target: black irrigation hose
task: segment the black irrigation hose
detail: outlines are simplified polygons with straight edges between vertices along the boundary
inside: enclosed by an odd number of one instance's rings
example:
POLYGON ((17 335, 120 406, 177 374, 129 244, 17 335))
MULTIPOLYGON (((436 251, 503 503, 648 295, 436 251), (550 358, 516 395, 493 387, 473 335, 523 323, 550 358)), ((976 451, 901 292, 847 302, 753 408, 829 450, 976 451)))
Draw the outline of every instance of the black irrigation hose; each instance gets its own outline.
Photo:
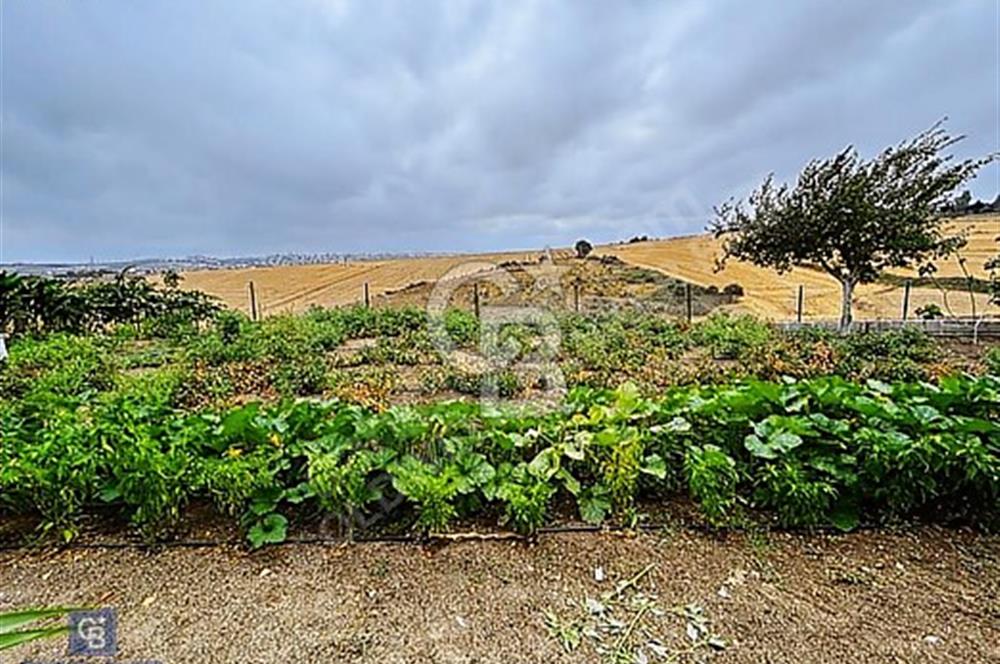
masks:
MULTIPOLYGON (((582 524, 542 527, 532 536, 525 536, 511 531, 446 533, 435 535, 407 534, 394 534, 359 536, 351 539, 323 536, 311 536, 289 537, 281 542, 270 544, 267 548, 279 546, 325 546, 355 543, 390 543, 418 545, 484 540, 511 540, 528 542, 542 535, 638 532, 666 532, 679 530, 696 533, 721 535, 752 532, 752 529, 735 527, 716 529, 708 525, 663 523, 659 524, 640 524, 634 527, 620 526, 602 526, 582 524)), ((50 550, 117 550, 132 549, 143 550, 245 547, 246 542, 242 539, 206 539, 202 540, 173 540, 151 543, 136 541, 109 541, 75 542, 54 546, 50 550)), ((850 534, 831 526, 798 527, 763 528, 762 532, 807 535, 839 535, 850 534)), ((0 552, 11 551, 44 551, 50 547, 8 543, 0 545, 0 552)), ((876 524, 860 524, 850 532, 871 531, 885 528, 876 524)))

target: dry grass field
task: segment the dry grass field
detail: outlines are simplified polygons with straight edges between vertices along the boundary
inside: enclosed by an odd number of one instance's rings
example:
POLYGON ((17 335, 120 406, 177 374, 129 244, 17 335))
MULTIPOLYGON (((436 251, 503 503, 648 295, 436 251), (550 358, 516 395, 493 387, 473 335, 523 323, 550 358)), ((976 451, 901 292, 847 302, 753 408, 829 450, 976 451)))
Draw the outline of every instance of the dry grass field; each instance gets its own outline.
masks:
MULTIPOLYGON (((715 258, 721 254, 720 242, 707 234, 602 248, 628 262, 657 270, 697 284, 722 286, 735 282, 743 286, 746 295, 737 307, 763 317, 779 320, 794 317, 798 285, 805 286, 805 311, 808 318, 836 318, 839 314, 841 292, 838 282, 821 271, 797 268, 784 275, 746 263, 730 261, 722 272, 714 272, 715 258)), ((987 278, 984 264, 997 250, 996 236, 1000 236, 1000 217, 993 216, 955 222, 953 227, 968 234, 968 244, 961 254, 967 259, 967 268, 973 277, 987 278)), ((876 283, 862 286, 856 290, 856 318, 897 318, 901 313, 903 288, 876 283)), ((911 295, 911 312, 922 305, 933 302, 945 309, 940 289, 930 288, 913 288, 911 295)), ((950 291, 947 303, 955 315, 971 314, 970 295, 966 292, 950 291)), ((953 257, 938 266, 940 277, 961 277, 962 272, 957 258, 953 257)), ((976 309, 981 312, 986 305, 986 294, 976 294, 976 309)), ((899 276, 916 276, 914 272, 898 271, 899 276)))
POLYGON ((361 302, 366 281, 373 298, 385 292, 399 289, 413 283, 440 279, 454 269, 456 275, 462 273, 462 268, 476 270, 475 262, 492 262, 536 260, 542 251, 391 259, 329 264, 269 267, 226 270, 207 270, 184 273, 184 287, 201 290, 220 298, 229 307, 248 312, 248 283, 253 280, 263 315, 303 312, 313 305, 328 307, 361 302))
MULTIPOLYGON (((184 286, 211 293, 233 308, 248 311, 248 282, 253 279, 264 314, 304 311, 313 305, 336 306, 362 301, 364 283, 368 281, 372 297, 421 281, 434 281, 458 266, 479 261, 494 262, 536 260, 542 250, 472 255, 392 259, 335 264, 186 272, 184 286)), ((834 318, 839 314, 840 288, 836 281, 822 272, 799 268, 785 275, 734 260, 722 272, 714 272, 715 260, 720 252, 719 242, 706 234, 638 243, 596 247, 595 254, 612 254, 629 263, 656 270, 699 285, 722 287, 733 282, 741 284, 747 294, 732 308, 776 320, 794 318, 798 284, 805 286, 805 307, 807 319, 834 318)), ((969 272, 975 277, 987 277, 983 265, 997 250, 996 236, 1000 235, 1000 217, 993 216, 955 222, 954 227, 966 232, 970 242, 963 252, 969 272)), ((860 318, 894 318, 900 316, 903 288, 879 283, 858 287, 856 294, 856 316, 860 318)), ((935 303, 957 315, 972 313, 969 293, 951 290, 945 303, 941 291, 932 287, 914 288, 911 295, 911 312, 928 303, 935 303)), ((953 257, 939 266, 940 277, 959 277, 963 274, 957 259, 953 257)), ((986 308, 986 295, 975 294, 977 312, 986 308)), ((560 259, 572 255, 568 248, 555 252, 560 259)), ((900 271, 898 276, 916 276, 900 271)))

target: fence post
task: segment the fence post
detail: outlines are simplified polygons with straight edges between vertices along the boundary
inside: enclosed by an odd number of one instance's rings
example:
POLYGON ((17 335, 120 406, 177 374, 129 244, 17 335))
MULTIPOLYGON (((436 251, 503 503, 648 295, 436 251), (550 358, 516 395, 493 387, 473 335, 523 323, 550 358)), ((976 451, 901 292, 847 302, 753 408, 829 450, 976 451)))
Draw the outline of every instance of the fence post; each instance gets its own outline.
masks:
POLYGON ((365 308, 370 308, 370 299, 369 282, 364 282, 363 290, 364 304, 365 308))
POLYGON ((258 320, 258 312, 254 281, 250 280, 248 283, 249 295, 249 303, 251 320, 256 321, 258 320))
POLYGON ((908 313, 912 281, 908 278, 904 284, 904 289, 902 309, 902 320, 905 321, 908 319, 908 313))
POLYGON ((797 304, 797 321, 800 325, 803 321, 804 305, 804 285, 800 284, 798 287, 797 304))
POLYGON ((573 282, 574 309, 575 313, 579 313, 580 309, 579 303, 580 287, 580 283, 578 279, 573 282))
POLYGON ((475 282, 473 285, 473 303, 475 316, 478 320, 480 317, 480 300, 479 283, 475 282))
POLYGON ((692 288, 690 283, 686 281, 685 286, 686 314, 688 324, 693 322, 693 309, 692 288))

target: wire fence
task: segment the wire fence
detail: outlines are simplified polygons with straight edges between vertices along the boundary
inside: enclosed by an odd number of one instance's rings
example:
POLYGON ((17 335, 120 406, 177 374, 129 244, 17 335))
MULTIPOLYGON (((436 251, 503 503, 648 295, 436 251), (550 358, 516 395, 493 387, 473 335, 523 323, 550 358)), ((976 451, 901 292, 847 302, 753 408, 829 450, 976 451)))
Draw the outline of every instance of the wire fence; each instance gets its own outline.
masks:
MULTIPOLYGON (((957 316, 930 320, 910 319, 887 319, 855 321, 849 328, 851 333, 863 333, 912 328, 919 329, 931 336, 966 339, 976 343, 981 340, 992 339, 1000 339, 1000 317, 961 317, 957 316)), ((774 324, 781 330, 795 330, 809 328, 817 328, 835 330, 839 329, 839 322, 834 320, 823 320, 825 321, 781 322, 774 324)))

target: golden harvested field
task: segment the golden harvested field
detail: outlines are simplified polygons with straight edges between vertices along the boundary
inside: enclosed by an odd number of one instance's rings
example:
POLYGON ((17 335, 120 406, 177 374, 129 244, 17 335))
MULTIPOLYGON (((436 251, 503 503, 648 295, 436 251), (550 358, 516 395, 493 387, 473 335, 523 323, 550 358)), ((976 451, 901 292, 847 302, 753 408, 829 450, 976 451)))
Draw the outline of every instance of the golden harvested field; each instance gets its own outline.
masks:
MULTIPOLYGON (((304 311, 313 305, 334 306, 361 302, 364 282, 369 282, 371 297, 421 281, 433 281, 444 276, 455 267, 477 262, 535 261, 543 250, 485 254, 391 259, 332 264, 186 272, 184 286, 217 295, 228 306, 248 312, 248 282, 253 279, 263 314, 304 311)), ((627 262, 706 286, 739 283, 747 294, 732 308, 776 320, 794 318, 797 285, 804 284, 806 318, 836 318, 839 312, 840 288, 836 281, 822 272, 800 268, 783 275, 742 262, 731 261, 722 272, 714 272, 715 259, 720 253, 719 242, 706 234, 639 243, 596 247, 595 254, 612 254, 627 262)), ((955 222, 953 227, 967 232, 970 244, 963 250, 969 272, 976 277, 987 277, 983 265, 998 249, 995 239, 1000 233, 1000 217, 993 216, 955 222)), ((900 316, 903 288, 884 284, 870 284, 857 288, 855 304, 857 318, 895 318, 900 316)), ((947 306, 937 288, 914 288, 911 294, 911 311, 932 301, 956 314, 972 313, 969 293, 949 291, 947 306)), ((939 264, 940 277, 957 277, 963 275, 956 257, 939 264)), ((986 308, 986 294, 976 294, 977 312, 986 308)), ((558 259, 570 256, 572 250, 563 249, 553 252, 558 259)), ((916 276, 900 270, 900 276, 916 276)))
MULTIPOLYGON (((613 254, 628 262, 657 270, 697 284, 722 286, 735 282, 744 287, 746 295, 735 308, 767 318, 778 320, 794 318, 798 285, 805 286, 805 311, 808 318, 836 318, 839 314, 841 292, 838 282, 821 271, 797 268, 784 275, 743 262, 730 261, 722 272, 714 272, 715 258, 721 254, 720 242, 707 234, 600 248, 603 252, 613 254)), ((967 258, 967 268, 974 277, 987 278, 984 263, 999 249, 995 239, 1000 233, 1000 217, 993 216, 955 222, 952 227, 968 233, 968 244, 961 254, 967 258)), ((855 293, 855 315, 859 318, 898 318, 902 311, 903 288, 878 284, 870 284, 858 287, 855 293)), ((914 288, 911 293, 911 312, 922 305, 933 302, 945 309, 941 292, 935 288, 914 288)), ((950 291, 947 303, 956 315, 972 313, 969 293, 950 291)), ((957 277, 963 275, 956 257, 938 265, 940 277, 957 277)), ((986 294, 976 294, 977 311, 982 311, 987 301, 986 294)), ((917 276, 913 271, 897 271, 900 276, 917 276)))
MULTIPOLYGON (((187 288, 201 290, 218 297, 228 306, 245 312, 249 311, 248 282, 253 280, 263 315, 304 311, 314 305, 327 307, 362 302, 364 284, 368 282, 371 297, 421 281, 433 281, 450 274, 456 275, 482 269, 482 262, 499 263, 505 261, 537 260, 543 250, 485 254, 358 261, 341 264, 307 265, 185 272, 183 285, 187 288)), ((562 250, 556 255, 567 255, 567 250, 562 250)))

